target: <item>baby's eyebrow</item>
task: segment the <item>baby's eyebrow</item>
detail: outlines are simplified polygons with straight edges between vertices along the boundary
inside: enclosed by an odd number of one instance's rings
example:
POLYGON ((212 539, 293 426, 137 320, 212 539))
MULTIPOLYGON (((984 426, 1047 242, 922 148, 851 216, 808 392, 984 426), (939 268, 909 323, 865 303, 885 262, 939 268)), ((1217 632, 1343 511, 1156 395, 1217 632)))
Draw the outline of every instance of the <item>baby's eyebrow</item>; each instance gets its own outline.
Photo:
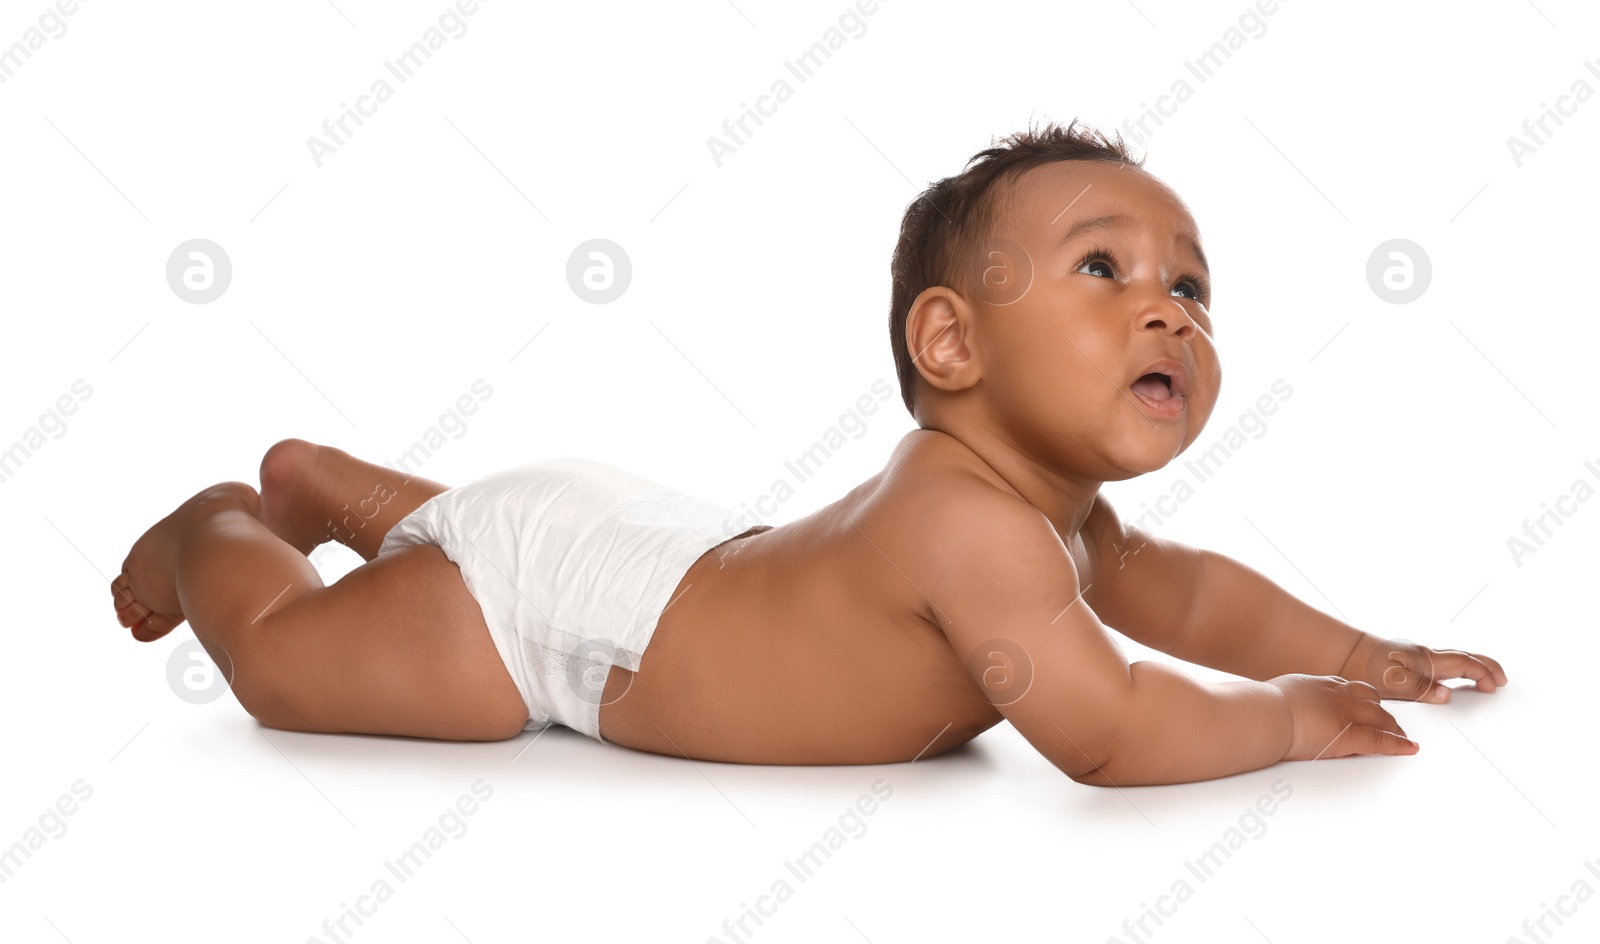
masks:
MULTIPOLYGON (((1082 219, 1069 228, 1058 243, 1057 248, 1064 247, 1087 231, 1098 229, 1106 230, 1128 225, 1132 220, 1125 214, 1111 214, 1082 219)), ((1187 247, 1200 263, 1205 272, 1209 275, 1209 265, 1204 253, 1196 240, 1186 232, 1178 234, 1178 241, 1187 247)))

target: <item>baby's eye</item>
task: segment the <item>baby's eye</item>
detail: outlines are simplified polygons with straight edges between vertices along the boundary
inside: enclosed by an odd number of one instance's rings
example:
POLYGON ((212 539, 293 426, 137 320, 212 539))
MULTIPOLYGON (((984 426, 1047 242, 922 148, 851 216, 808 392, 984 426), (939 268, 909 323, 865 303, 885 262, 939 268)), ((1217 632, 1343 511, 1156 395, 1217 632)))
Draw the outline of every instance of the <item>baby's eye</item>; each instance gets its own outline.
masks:
POLYGON ((1078 269, 1077 272, 1084 272, 1084 270, 1094 268, 1104 269, 1107 273, 1107 277, 1114 279, 1116 277, 1110 263, 1103 259, 1095 258, 1086 260, 1078 269))
MULTIPOLYGON (((1117 259, 1108 248, 1097 246, 1090 249, 1079 263, 1075 271, 1084 274, 1089 274, 1116 280, 1117 259), (1104 275, 1099 275, 1097 270, 1104 270, 1104 275)), ((1198 276, 1189 276, 1184 278, 1173 288, 1172 293, 1176 295, 1181 292, 1186 293, 1180 296, 1203 304, 1208 294, 1206 286, 1198 276)))

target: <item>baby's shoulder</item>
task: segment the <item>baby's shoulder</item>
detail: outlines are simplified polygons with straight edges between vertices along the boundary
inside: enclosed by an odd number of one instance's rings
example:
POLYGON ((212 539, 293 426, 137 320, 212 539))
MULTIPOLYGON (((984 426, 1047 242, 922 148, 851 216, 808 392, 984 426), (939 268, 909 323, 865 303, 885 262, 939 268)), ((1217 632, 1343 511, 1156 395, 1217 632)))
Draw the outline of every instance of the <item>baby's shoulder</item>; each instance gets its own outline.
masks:
POLYGON ((989 553, 1003 541, 1014 551, 1023 551, 1030 536, 1047 545, 1056 539, 1047 515, 1031 505, 979 457, 953 437, 931 430, 921 430, 902 440, 887 465, 875 491, 874 504, 894 530, 931 565, 950 564, 967 555, 989 553))
POLYGON ((1009 498, 1020 501, 1021 497, 991 468, 956 438, 935 430, 921 429, 907 435, 897 446, 884 469, 880 490, 881 495, 895 501, 916 504, 937 503, 962 508, 985 503, 992 498, 1009 498))

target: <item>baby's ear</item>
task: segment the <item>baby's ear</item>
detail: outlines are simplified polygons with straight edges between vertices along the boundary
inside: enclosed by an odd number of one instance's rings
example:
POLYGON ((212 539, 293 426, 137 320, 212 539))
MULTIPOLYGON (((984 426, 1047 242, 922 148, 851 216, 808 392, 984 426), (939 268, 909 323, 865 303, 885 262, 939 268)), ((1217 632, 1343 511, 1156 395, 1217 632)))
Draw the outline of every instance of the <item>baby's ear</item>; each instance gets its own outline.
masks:
POLYGON ((951 392, 969 388, 979 380, 981 371, 970 341, 974 315, 973 306, 955 290, 942 286, 935 286, 924 290, 913 303, 907 316, 905 343, 917 369, 926 382, 938 389, 951 392))

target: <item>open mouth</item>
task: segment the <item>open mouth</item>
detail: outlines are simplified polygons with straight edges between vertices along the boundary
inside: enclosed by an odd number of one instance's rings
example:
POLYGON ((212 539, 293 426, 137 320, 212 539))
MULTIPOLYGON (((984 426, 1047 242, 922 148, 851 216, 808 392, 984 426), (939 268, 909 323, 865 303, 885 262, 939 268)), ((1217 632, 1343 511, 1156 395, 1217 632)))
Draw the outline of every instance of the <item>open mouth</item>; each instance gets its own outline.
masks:
POLYGON ((1163 417, 1174 417, 1186 412, 1188 380, 1186 370, 1180 362, 1168 358, 1148 365, 1149 369, 1130 383, 1129 389, 1151 414, 1163 417))
POLYGON ((1132 385, 1133 392, 1147 399, 1159 402, 1166 401, 1175 396, 1172 390, 1172 379, 1169 375, 1159 372, 1150 372, 1139 377, 1132 385))

